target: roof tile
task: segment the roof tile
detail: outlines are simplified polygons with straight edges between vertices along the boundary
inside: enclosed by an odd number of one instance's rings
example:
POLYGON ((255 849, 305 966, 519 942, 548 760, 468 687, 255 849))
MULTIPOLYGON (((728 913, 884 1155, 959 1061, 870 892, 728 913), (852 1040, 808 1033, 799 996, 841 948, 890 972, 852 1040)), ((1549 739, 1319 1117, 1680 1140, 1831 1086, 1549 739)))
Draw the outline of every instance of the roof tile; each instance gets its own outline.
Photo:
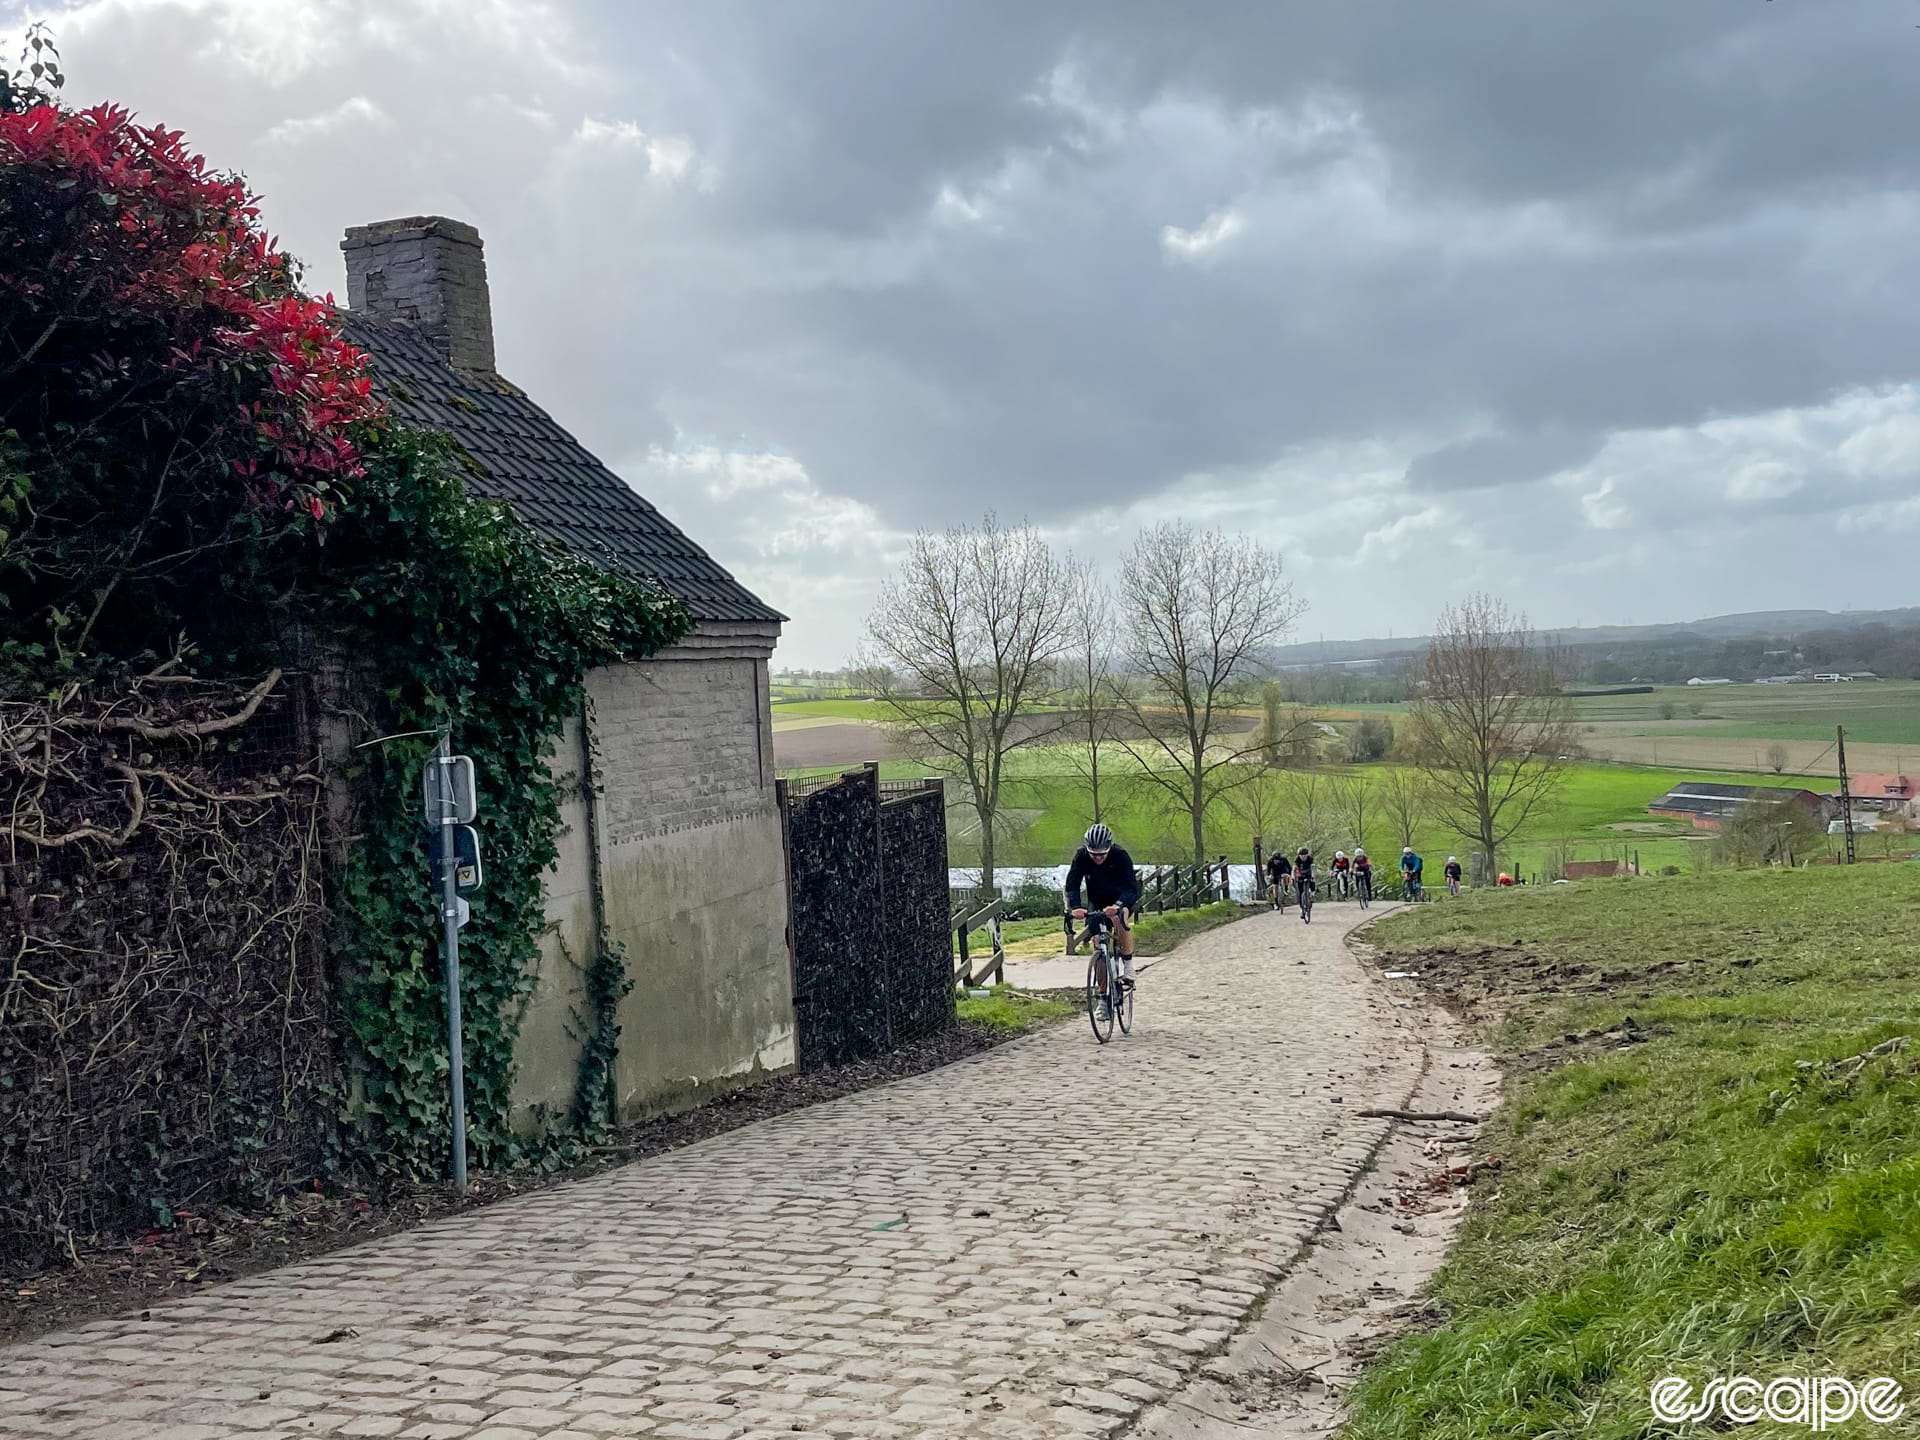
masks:
POLYGON ((786 618, 752 593, 521 392, 500 377, 456 373, 445 364, 433 339, 411 326, 340 313, 347 336, 372 356, 376 386, 396 411, 417 425, 449 432, 480 468, 466 481, 476 493, 508 502, 526 525, 588 559, 655 581, 682 600, 695 620, 779 622, 786 618))

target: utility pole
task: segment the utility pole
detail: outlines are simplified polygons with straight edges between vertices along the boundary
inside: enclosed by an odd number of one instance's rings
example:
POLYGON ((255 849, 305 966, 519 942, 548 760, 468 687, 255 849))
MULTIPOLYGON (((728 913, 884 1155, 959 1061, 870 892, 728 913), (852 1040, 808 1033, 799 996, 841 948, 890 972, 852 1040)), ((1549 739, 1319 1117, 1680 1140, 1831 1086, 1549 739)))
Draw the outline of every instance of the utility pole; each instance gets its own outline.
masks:
POLYGON ((1856 863, 1856 842, 1852 819, 1850 790, 1844 743, 1844 726, 1837 726, 1837 750, 1840 793, 1844 834, 1845 862, 1850 865, 1856 863))

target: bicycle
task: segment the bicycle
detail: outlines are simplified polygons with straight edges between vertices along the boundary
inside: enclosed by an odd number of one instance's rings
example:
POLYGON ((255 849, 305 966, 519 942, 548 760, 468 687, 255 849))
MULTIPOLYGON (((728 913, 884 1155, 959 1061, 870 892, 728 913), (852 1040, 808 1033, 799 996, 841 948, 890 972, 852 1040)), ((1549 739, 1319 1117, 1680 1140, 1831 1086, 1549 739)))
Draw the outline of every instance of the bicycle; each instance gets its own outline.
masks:
POLYGON ((1360 906, 1364 909, 1369 908, 1373 897, 1373 890, 1370 872, 1362 871, 1355 874, 1355 889, 1360 906))
POLYGON ((1086 984, 1086 1004, 1089 1021, 1097 1041, 1103 1045, 1111 1039, 1116 1020, 1123 1035, 1131 1033, 1134 991, 1123 983, 1118 957, 1110 952, 1107 935, 1115 926, 1114 919, 1098 909, 1090 910, 1085 918, 1093 945, 1089 960, 1086 984))
POLYGON ((1303 923, 1311 924, 1311 914, 1315 900, 1316 884, 1312 881, 1296 882, 1296 893, 1303 923))
POLYGON ((1337 869, 1334 873, 1334 882, 1336 893, 1336 898, 1343 901, 1351 898, 1351 884, 1349 871, 1337 869))
POLYGON ((1290 884, 1290 878, 1284 877, 1280 880, 1269 884, 1269 897, 1270 910, 1277 911, 1283 911, 1287 904, 1286 892, 1290 884))

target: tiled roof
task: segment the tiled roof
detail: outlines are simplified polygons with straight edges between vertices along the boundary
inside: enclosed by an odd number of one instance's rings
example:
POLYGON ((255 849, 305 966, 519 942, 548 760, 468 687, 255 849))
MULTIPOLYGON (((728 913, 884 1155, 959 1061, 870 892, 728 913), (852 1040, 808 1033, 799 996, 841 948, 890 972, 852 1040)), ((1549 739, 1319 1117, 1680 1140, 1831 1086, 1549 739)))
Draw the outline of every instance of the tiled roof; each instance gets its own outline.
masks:
POLYGON ((1699 815, 1707 817, 1730 815, 1742 805, 1750 801, 1762 803, 1790 799, 1818 803, 1819 797, 1804 789, 1766 786, 1751 787, 1716 783, 1689 782, 1674 788, 1648 805, 1650 811, 1699 815))
POLYGON ((398 412, 418 426, 450 432, 481 469, 467 480, 474 492, 507 502, 526 525, 597 564, 654 580, 683 601, 695 621, 777 622, 786 618, 753 594, 518 389, 497 375, 457 371, 445 364, 435 337, 409 324, 374 320, 342 311, 346 336, 373 356, 376 388, 398 412))

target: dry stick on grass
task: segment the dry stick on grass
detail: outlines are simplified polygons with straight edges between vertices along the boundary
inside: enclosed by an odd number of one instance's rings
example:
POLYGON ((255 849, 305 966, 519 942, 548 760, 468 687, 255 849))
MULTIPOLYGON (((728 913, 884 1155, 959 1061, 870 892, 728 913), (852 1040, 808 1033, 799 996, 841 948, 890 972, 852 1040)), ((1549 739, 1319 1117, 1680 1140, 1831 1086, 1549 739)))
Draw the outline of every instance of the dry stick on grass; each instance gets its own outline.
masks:
POLYGON ((1358 1115, 1363 1118, 1386 1118, 1414 1122, 1428 1121, 1437 1122, 1444 1121, 1473 1124, 1483 1123, 1486 1117, 1454 1111, 1415 1111, 1399 1109, 1375 1109, 1358 1110, 1358 1115))

